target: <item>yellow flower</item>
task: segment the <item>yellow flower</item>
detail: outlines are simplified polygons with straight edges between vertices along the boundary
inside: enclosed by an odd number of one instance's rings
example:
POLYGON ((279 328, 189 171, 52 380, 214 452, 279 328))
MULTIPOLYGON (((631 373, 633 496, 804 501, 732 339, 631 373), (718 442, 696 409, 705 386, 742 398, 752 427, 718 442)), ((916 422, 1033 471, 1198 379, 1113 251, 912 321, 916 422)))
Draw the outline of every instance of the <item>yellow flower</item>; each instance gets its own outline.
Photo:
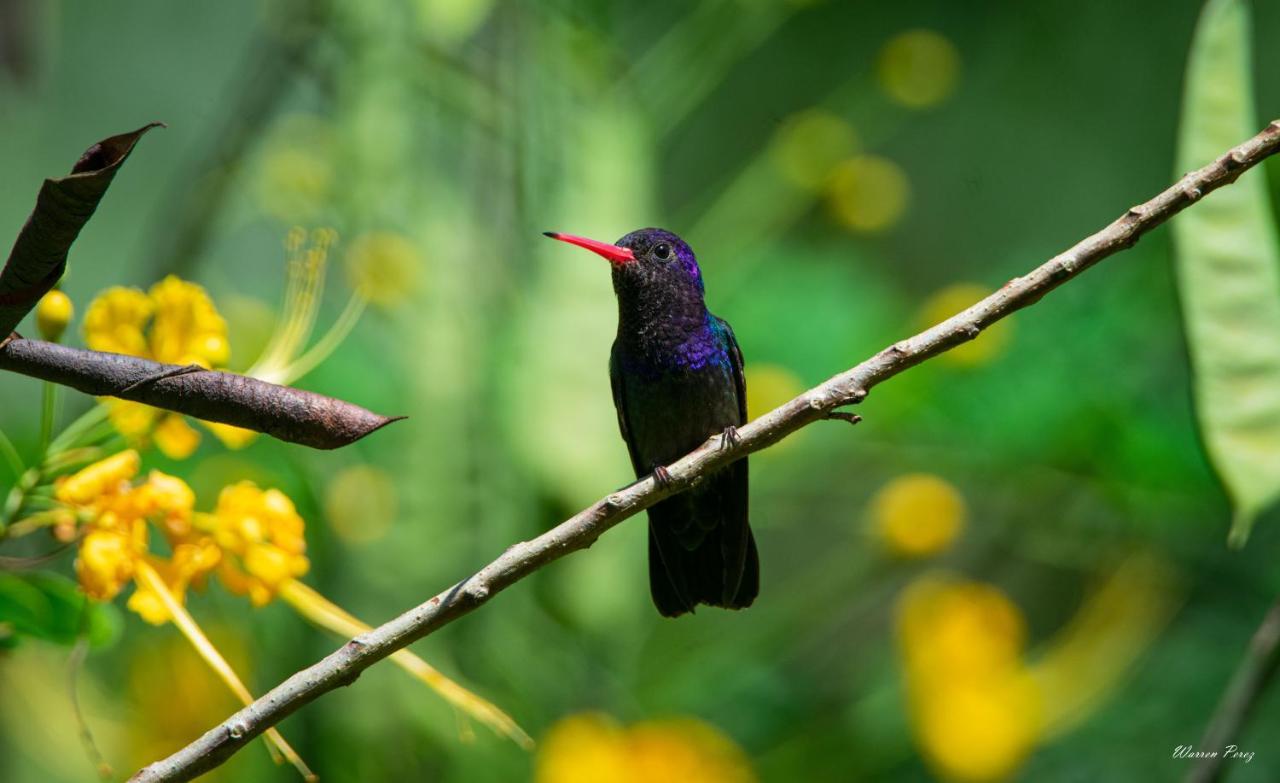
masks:
POLYGON ((155 309, 150 334, 151 358, 164 363, 183 365, 194 364, 207 368, 224 365, 229 357, 226 323, 203 288, 170 275, 152 287, 149 294, 155 309))
POLYGON ((914 733, 925 757, 944 780, 972 783, 1003 780, 1014 772, 1034 747, 1043 726, 1043 697, 1022 659, 1026 625, 1020 613, 1004 594, 992 586, 944 577, 925 577, 907 589, 899 603, 897 623, 914 733))
POLYGON ((966 514, 964 501, 957 489, 940 477, 927 474, 908 474, 893 479, 878 492, 871 502, 871 516, 875 531, 890 552, 903 557, 922 557, 938 554, 950 546, 964 525, 966 514))
MULTIPOLYGON (((205 536, 188 543, 181 543, 174 546, 172 558, 168 560, 156 557, 147 557, 147 562, 159 577, 171 595, 180 604, 185 604, 186 589, 194 583, 199 583, 219 565, 223 552, 210 537, 205 536)), ((154 625, 162 625, 173 619, 166 602, 149 584, 139 583, 125 606, 138 614, 147 622, 154 625)))
POLYGON ((216 542, 236 558, 224 558, 219 573, 226 587, 234 593, 247 595, 255 606, 265 605, 277 594, 282 584, 306 573, 310 564, 305 555, 304 522, 287 496, 275 489, 263 491, 251 482, 246 481, 223 488, 213 515, 216 542))
MULTIPOLYGON (((977 337, 942 354, 938 359, 955 367, 974 367, 988 364, 999 356, 1009 343, 1012 327, 1012 319, 1006 318, 989 326, 977 337)), ((981 285, 969 283, 957 283, 945 287, 934 293, 923 305, 917 320, 921 328, 926 328, 942 322, 973 305, 990 294, 991 290, 981 285)))
MULTIPOLYGON (((158 625, 173 622, 245 705, 253 701, 250 693, 184 608, 187 587, 198 586, 224 559, 224 552, 215 538, 193 524, 194 493, 182 480, 154 470, 143 483, 134 485, 140 462, 137 452, 128 449, 91 465, 55 484, 55 499, 86 521, 75 564, 80 587, 89 599, 111 600, 132 580, 136 588, 126 605, 146 622, 158 625), (172 554, 168 559, 148 552, 149 521, 162 526, 172 554)), ((240 529, 256 529, 260 537, 300 550, 302 525, 288 499, 278 493, 260 493, 256 500, 242 487, 239 509, 260 510, 260 523, 255 526, 240 518, 240 529)), ((265 739, 274 754, 293 763, 308 781, 315 777, 276 729, 268 729, 265 739)), ((260 574, 249 578, 261 581, 260 574)))
POLYGON ((714 727, 692 718, 683 718, 646 722, 625 729, 606 715, 587 713, 568 717, 555 724, 541 745, 535 771, 535 783, 753 783, 756 778, 742 750, 730 739, 714 727))
POLYGON ((70 298, 62 290, 54 289, 46 293, 38 302, 35 313, 37 329, 43 339, 52 342, 58 342, 74 314, 74 307, 70 298))
POLYGON ((1009 668, 982 678, 964 678, 951 683, 936 683, 932 692, 926 697, 920 699, 914 714, 916 730, 930 763, 944 780, 974 783, 1005 780, 1019 767, 1034 747, 1040 733, 1041 694, 1024 669, 1009 668))
POLYGON ((93 300, 85 314, 83 327, 86 345, 93 350, 139 356, 147 356, 149 352, 144 331, 153 311, 153 305, 149 297, 138 289, 112 286, 93 300))
POLYGON ((946 576, 926 576, 916 581, 904 593, 898 605, 898 627, 899 639, 908 664, 917 672, 978 672, 1010 665, 1018 659, 1025 640, 1025 624, 1021 614, 1003 593, 991 585, 960 580, 946 576))
POLYGON ((114 598, 133 577, 136 559, 142 554, 134 545, 134 538, 127 533, 114 530, 95 530, 85 535, 81 542, 75 563, 75 569, 81 589, 90 598, 101 601, 108 601, 114 598))
POLYGON ((86 467, 76 473, 59 480, 55 487, 55 498, 61 502, 71 505, 86 505, 107 494, 116 494, 127 490, 129 482, 136 476, 140 468, 140 457, 136 450, 125 450, 86 467))
MULTIPOLYGON (((95 600, 111 600, 128 582, 136 577, 139 562, 148 561, 181 603, 187 586, 202 579, 217 566, 222 553, 211 538, 192 529, 194 494, 181 479, 153 470, 142 484, 133 484, 141 465, 137 451, 126 450, 93 464, 61 480, 55 486, 55 499, 87 518, 75 568, 84 593, 95 600), (172 555, 167 561, 148 552, 148 521, 155 521, 165 533, 172 555)), ((127 605, 150 622, 158 624, 166 621, 169 615, 152 592, 139 585, 127 605)))
MULTIPOLYGON (((224 365, 230 356, 226 323, 203 288, 169 275, 145 293, 135 289, 119 287, 108 289, 92 301, 85 315, 84 330, 86 343, 91 349, 138 356, 165 363, 213 368, 224 365)), ((139 441, 152 437, 160 450, 171 458, 182 459, 190 455, 198 445, 201 436, 180 415, 163 411, 134 402, 111 398, 103 400, 113 425, 130 440, 139 441)))

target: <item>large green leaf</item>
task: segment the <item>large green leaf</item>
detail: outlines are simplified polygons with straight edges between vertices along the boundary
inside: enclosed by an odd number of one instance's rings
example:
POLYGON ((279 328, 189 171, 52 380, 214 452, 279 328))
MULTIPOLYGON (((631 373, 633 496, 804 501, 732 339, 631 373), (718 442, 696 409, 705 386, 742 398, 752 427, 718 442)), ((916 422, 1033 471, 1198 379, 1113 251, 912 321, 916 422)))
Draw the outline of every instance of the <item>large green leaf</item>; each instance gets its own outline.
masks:
MULTIPOLYGON (((1228 541, 1235 547, 1244 544, 1256 516, 1280 496, 1280 259, 1270 202, 1262 173, 1249 173, 1178 217, 1173 226, 1177 260, 1177 274, 1194 377, 1194 392, 1198 417, 1208 454, 1233 503, 1235 516, 1228 541)), ((1257 130, 1252 94, 1249 10, 1245 0, 1209 0, 1203 10, 1190 52, 1177 157, 1180 172, 1201 166, 1257 130)))
POLYGON ((92 646, 106 646, 119 636, 121 622, 114 605, 88 601, 71 580, 56 574, 48 573, 19 574, 0 572, 0 642, 28 636, 65 645, 74 644, 83 630, 92 646))

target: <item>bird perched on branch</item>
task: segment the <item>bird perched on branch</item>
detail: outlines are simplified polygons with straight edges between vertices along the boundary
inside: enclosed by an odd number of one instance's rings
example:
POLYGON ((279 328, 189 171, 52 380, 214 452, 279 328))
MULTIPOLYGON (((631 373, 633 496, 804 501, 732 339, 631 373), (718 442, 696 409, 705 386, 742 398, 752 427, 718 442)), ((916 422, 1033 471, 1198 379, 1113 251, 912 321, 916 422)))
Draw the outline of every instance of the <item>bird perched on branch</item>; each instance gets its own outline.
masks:
MULTIPOLYGON (((638 478, 652 474, 661 485, 671 480, 666 466, 720 432, 728 444, 737 437, 736 427, 746 421, 746 396, 742 355, 730 325, 706 309, 702 276, 692 249, 675 234, 655 227, 634 231, 613 244, 550 231, 546 236, 591 250, 611 262, 613 285, 619 305, 619 324, 608 367, 619 425, 638 478)), ((715 472, 692 489, 659 502, 649 509, 649 580, 653 599, 660 613, 671 618, 691 611, 698 603, 735 609, 749 607, 758 594, 759 570, 757 550, 748 520, 748 465, 745 457, 715 472)))

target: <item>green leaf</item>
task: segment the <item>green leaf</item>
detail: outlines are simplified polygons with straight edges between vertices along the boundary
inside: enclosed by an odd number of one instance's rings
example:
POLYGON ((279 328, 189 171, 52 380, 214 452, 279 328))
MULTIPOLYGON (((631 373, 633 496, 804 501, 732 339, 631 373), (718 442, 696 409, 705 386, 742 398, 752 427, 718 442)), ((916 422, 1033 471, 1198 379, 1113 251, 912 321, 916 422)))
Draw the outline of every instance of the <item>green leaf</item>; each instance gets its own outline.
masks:
POLYGON ((71 580, 59 575, 50 573, 19 574, 0 572, 0 639, 11 639, 27 636, 64 645, 75 644, 83 627, 93 647, 110 645, 119 635, 121 622, 118 612, 113 605, 89 601, 71 580))
MULTIPOLYGON (((1280 496, 1280 252, 1263 174, 1247 172, 1235 185, 1221 190, 1178 217, 1173 226, 1179 287, 1192 365, 1197 413, 1207 452, 1233 503, 1235 515, 1228 542, 1233 546, 1244 545, 1256 516, 1280 496)), ((1177 156, 1179 171, 1198 168, 1257 130, 1251 74, 1250 17, 1245 0, 1208 0, 1200 19, 1190 52, 1177 156)))

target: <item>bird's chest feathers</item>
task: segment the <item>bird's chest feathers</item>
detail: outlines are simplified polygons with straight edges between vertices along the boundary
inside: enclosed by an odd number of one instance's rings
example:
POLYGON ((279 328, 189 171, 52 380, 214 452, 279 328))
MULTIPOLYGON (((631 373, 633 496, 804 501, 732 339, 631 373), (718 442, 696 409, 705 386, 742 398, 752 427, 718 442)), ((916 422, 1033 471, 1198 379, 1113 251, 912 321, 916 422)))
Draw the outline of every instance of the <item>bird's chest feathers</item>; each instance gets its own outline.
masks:
POLYGON ((627 331, 621 330, 614 348, 615 359, 623 372, 634 377, 654 381, 691 374, 701 375, 707 373, 718 375, 729 371, 731 361, 726 338, 709 323, 709 317, 705 315, 691 322, 677 317, 651 320, 627 331))

